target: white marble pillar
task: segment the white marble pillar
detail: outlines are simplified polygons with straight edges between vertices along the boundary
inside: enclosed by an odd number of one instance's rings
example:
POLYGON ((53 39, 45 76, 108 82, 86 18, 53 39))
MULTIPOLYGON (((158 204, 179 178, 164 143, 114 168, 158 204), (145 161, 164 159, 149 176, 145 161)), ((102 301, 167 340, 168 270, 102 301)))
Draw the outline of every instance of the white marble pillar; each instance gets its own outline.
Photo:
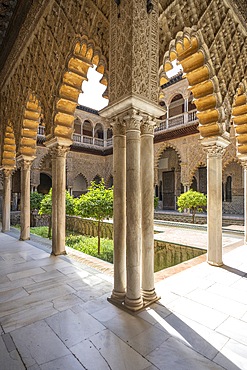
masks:
POLYGON ((126 254, 127 276, 127 287, 125 301, 125 306, 132 311, 136 311, 143 307, 143 300, 141 294, 141 279, 140 264, 141 242, 141 197, 140 174, 140 124, 142 117, 138 115, 134 109, 130 109, 125 117, 126 127, 126 213, 127 217, 126 238, 126 254))
POLYGON ((3 192, 4 190, 3 196, 2 215, 2 232, 5 232, 10 231, 10 220, 11 200, 11 183, 12 169, 5 169, 4 167, 3 172, 4 177, 3 192))
POLYGON ((59 255, 66 254, 65 248, 66 222, 66 206, 65 202, 66 180, 66 154, 69 148, 62 146, 58 145, 52 149, 52 209, 52 255, 59 255))
POLYGON ((153 193, 154 185, 154 149, 153 151, 154 124, 151 120, 147 119, 147 121, 141 125, 141 175, 142 219, 142 294, 144 301, 149 301, 149 302, 157 300, 157 297, 154 286, 154 191, 153 193))
POLYGON ((244 166, 244 241, 246 245, 247 243, 247 162, 245 162, 243 168, 244 166))
POLYGON ((207 207, 208 247, 207 262, 212 265, 216 266, 220 266, 223 264, 222 257, 222 163, 223 147, 216 145, 207 148, 207 207))
POLYGON ((18 158, 19 163, 20 161, 21 167, 21 200, 20 204, 21 204, 20 208, 21 212, 21 223, 20 240, 29 240, 30 238, 30 171, 32 163, 32 162, 34 158, 30 158, 28 157, 26 158, 18 158))
POLYGON ((113 123, 113 167, 114 189, 114 214, 113 218, 114 222, 113 224, 114 232, 114 287, 112 292, 111 299, 118 302, 123 302, 126 294, 126 146, 125 125, 118 120, 113 123))
POLYGON ((57 190, 57 152, 55 148, 52 148, 51 152, 52 162, 52 213, 51 217, 52 235, 52 254, 56 255, 56 251, 57 231, 57 196, 56 198, 57 190))

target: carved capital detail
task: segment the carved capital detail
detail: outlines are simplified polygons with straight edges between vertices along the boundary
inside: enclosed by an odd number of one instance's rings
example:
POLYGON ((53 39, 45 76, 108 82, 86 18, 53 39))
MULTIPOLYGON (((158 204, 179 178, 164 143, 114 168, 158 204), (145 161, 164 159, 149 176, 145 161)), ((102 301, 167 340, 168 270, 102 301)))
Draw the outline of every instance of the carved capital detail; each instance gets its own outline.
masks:
POLYGON ((154 128, 156 124, 155 121, 150 117, 148 116, 144 118, 142 123, 141 126, 141 134, 144 135, 154 135, 154 128))
POLYGON ((114 119, 111 125, 113 132, 113 136, 124 136, 126 133, 126 126, 121 117, 119 117, 114 119))
POLYGON ((123 119, 126 124, 126 131, 140 131, 141 121, 142 123, 143 118, 139 113, 139 112, 134 109, 129 109, 126 113, 123 119))
POLYGON ((51 153, 52 159, 56 159, 58 157, 65 157, 67 152, 69 151, 69 147, 65 146, 58 145, 51 148, 51 153))
POLYGON ((209 157, 222 157, 225 152, 226 149, 220 146, 216 145, 214 145, 205 147, 204 148, 205 151, 209 157))
POLYGON ((7 178, 11 176, 13 172, 13 169, 7 168, 3 168, 3 174, 5 178, 7 178))

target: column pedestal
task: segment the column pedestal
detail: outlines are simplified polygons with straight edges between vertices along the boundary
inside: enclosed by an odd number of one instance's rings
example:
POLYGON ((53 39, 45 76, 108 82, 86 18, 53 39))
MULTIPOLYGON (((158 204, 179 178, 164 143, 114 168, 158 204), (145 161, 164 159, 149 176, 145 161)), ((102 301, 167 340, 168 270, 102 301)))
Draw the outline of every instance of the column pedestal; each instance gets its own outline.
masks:
POLYGON ((2 232, 5 232, 10 231, 10 219, 11 199, 11 180, 12 170, 10 169, 3 169, 4 178, 4 182, 3 186, 4 190, 3 200, 2 217, 2 232))

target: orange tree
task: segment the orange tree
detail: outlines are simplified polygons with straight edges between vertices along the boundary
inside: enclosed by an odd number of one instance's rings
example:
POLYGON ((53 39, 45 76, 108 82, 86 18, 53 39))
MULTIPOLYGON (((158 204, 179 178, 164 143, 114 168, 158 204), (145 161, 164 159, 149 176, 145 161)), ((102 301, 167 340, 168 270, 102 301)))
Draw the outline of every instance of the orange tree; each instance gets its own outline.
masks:
POLYGON ((203 211, 207 204, 207 196, 202 193, 190 189, 189 191, 180 195, 177 200, 178 210, 182 213, 185 209, 189 209, 192 213, 192 221, 194 224, 195 220, 195 216, 196 212, 203 212, 203 211))
POLYGON ((98 239, 98 256, 100 253, 100 246, 101 226, 102 222, 105 218, 109 218, 113 216, 113 188, 106 189, 105 184, 103 179, 100 180, 102 181, 98 184, 92 181, 87 193, 86 194, 82 194, 79 198, 75 200, 75 213, 80 216, 87 218, 91 218, 96 220, 98 225, 97 229, 98 239))

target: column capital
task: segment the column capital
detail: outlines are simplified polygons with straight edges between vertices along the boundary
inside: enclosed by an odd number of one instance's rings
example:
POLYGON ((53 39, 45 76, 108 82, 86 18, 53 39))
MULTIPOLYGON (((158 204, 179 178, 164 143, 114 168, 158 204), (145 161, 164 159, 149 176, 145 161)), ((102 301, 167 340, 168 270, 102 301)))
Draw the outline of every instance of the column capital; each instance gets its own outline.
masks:
POLYGON ((226 149, 221 146, 215 145, 211 145, 213 146, 208 146, 203 148, 203 149, 207 154, 208 156, 213 157, 222 157, 225 152, 226 149))
POLYGON ((113 132, 113 136, 124 136, 126 133, 126 126, 124 122, 123 121, 122 116, 117 116, 112 119, 111 125, 113 132))
POLYGON ((144 135, 148 135, 153 136, 154 134, 154 128, 156 124, 156 123, 152 117, 151 116, 147 116, 143 118, 143 121, 141 125, 141 134, 144 135))
POLYGON ((17 162, 21 167, 22 169, 26 170, 30 169, 33 161, 36 157, 34 156, 30 156, 32 157, 28 156, 21 155, 17 157, 17 162))
POLYGON ((67 152, 68 152, 70 148, 66 146, 58 145, 56 145, 52 147, 51 146, 50 150, 52 157, 52 159, 59 157, 65 157, 67 152))
POLYGON ((143 117, 137 110, 130 108, 125 114, 123 118, 124 123, 125 121, 126 127, 126 131, 140 131, 140 128, 143 117))
POLYGON ((13 168, 9 168, 5 167, 4 169, 4 167, 0 169, 3 171, 3 174, 5 178, 11 176, 13 172, 14 169, 13 168))

